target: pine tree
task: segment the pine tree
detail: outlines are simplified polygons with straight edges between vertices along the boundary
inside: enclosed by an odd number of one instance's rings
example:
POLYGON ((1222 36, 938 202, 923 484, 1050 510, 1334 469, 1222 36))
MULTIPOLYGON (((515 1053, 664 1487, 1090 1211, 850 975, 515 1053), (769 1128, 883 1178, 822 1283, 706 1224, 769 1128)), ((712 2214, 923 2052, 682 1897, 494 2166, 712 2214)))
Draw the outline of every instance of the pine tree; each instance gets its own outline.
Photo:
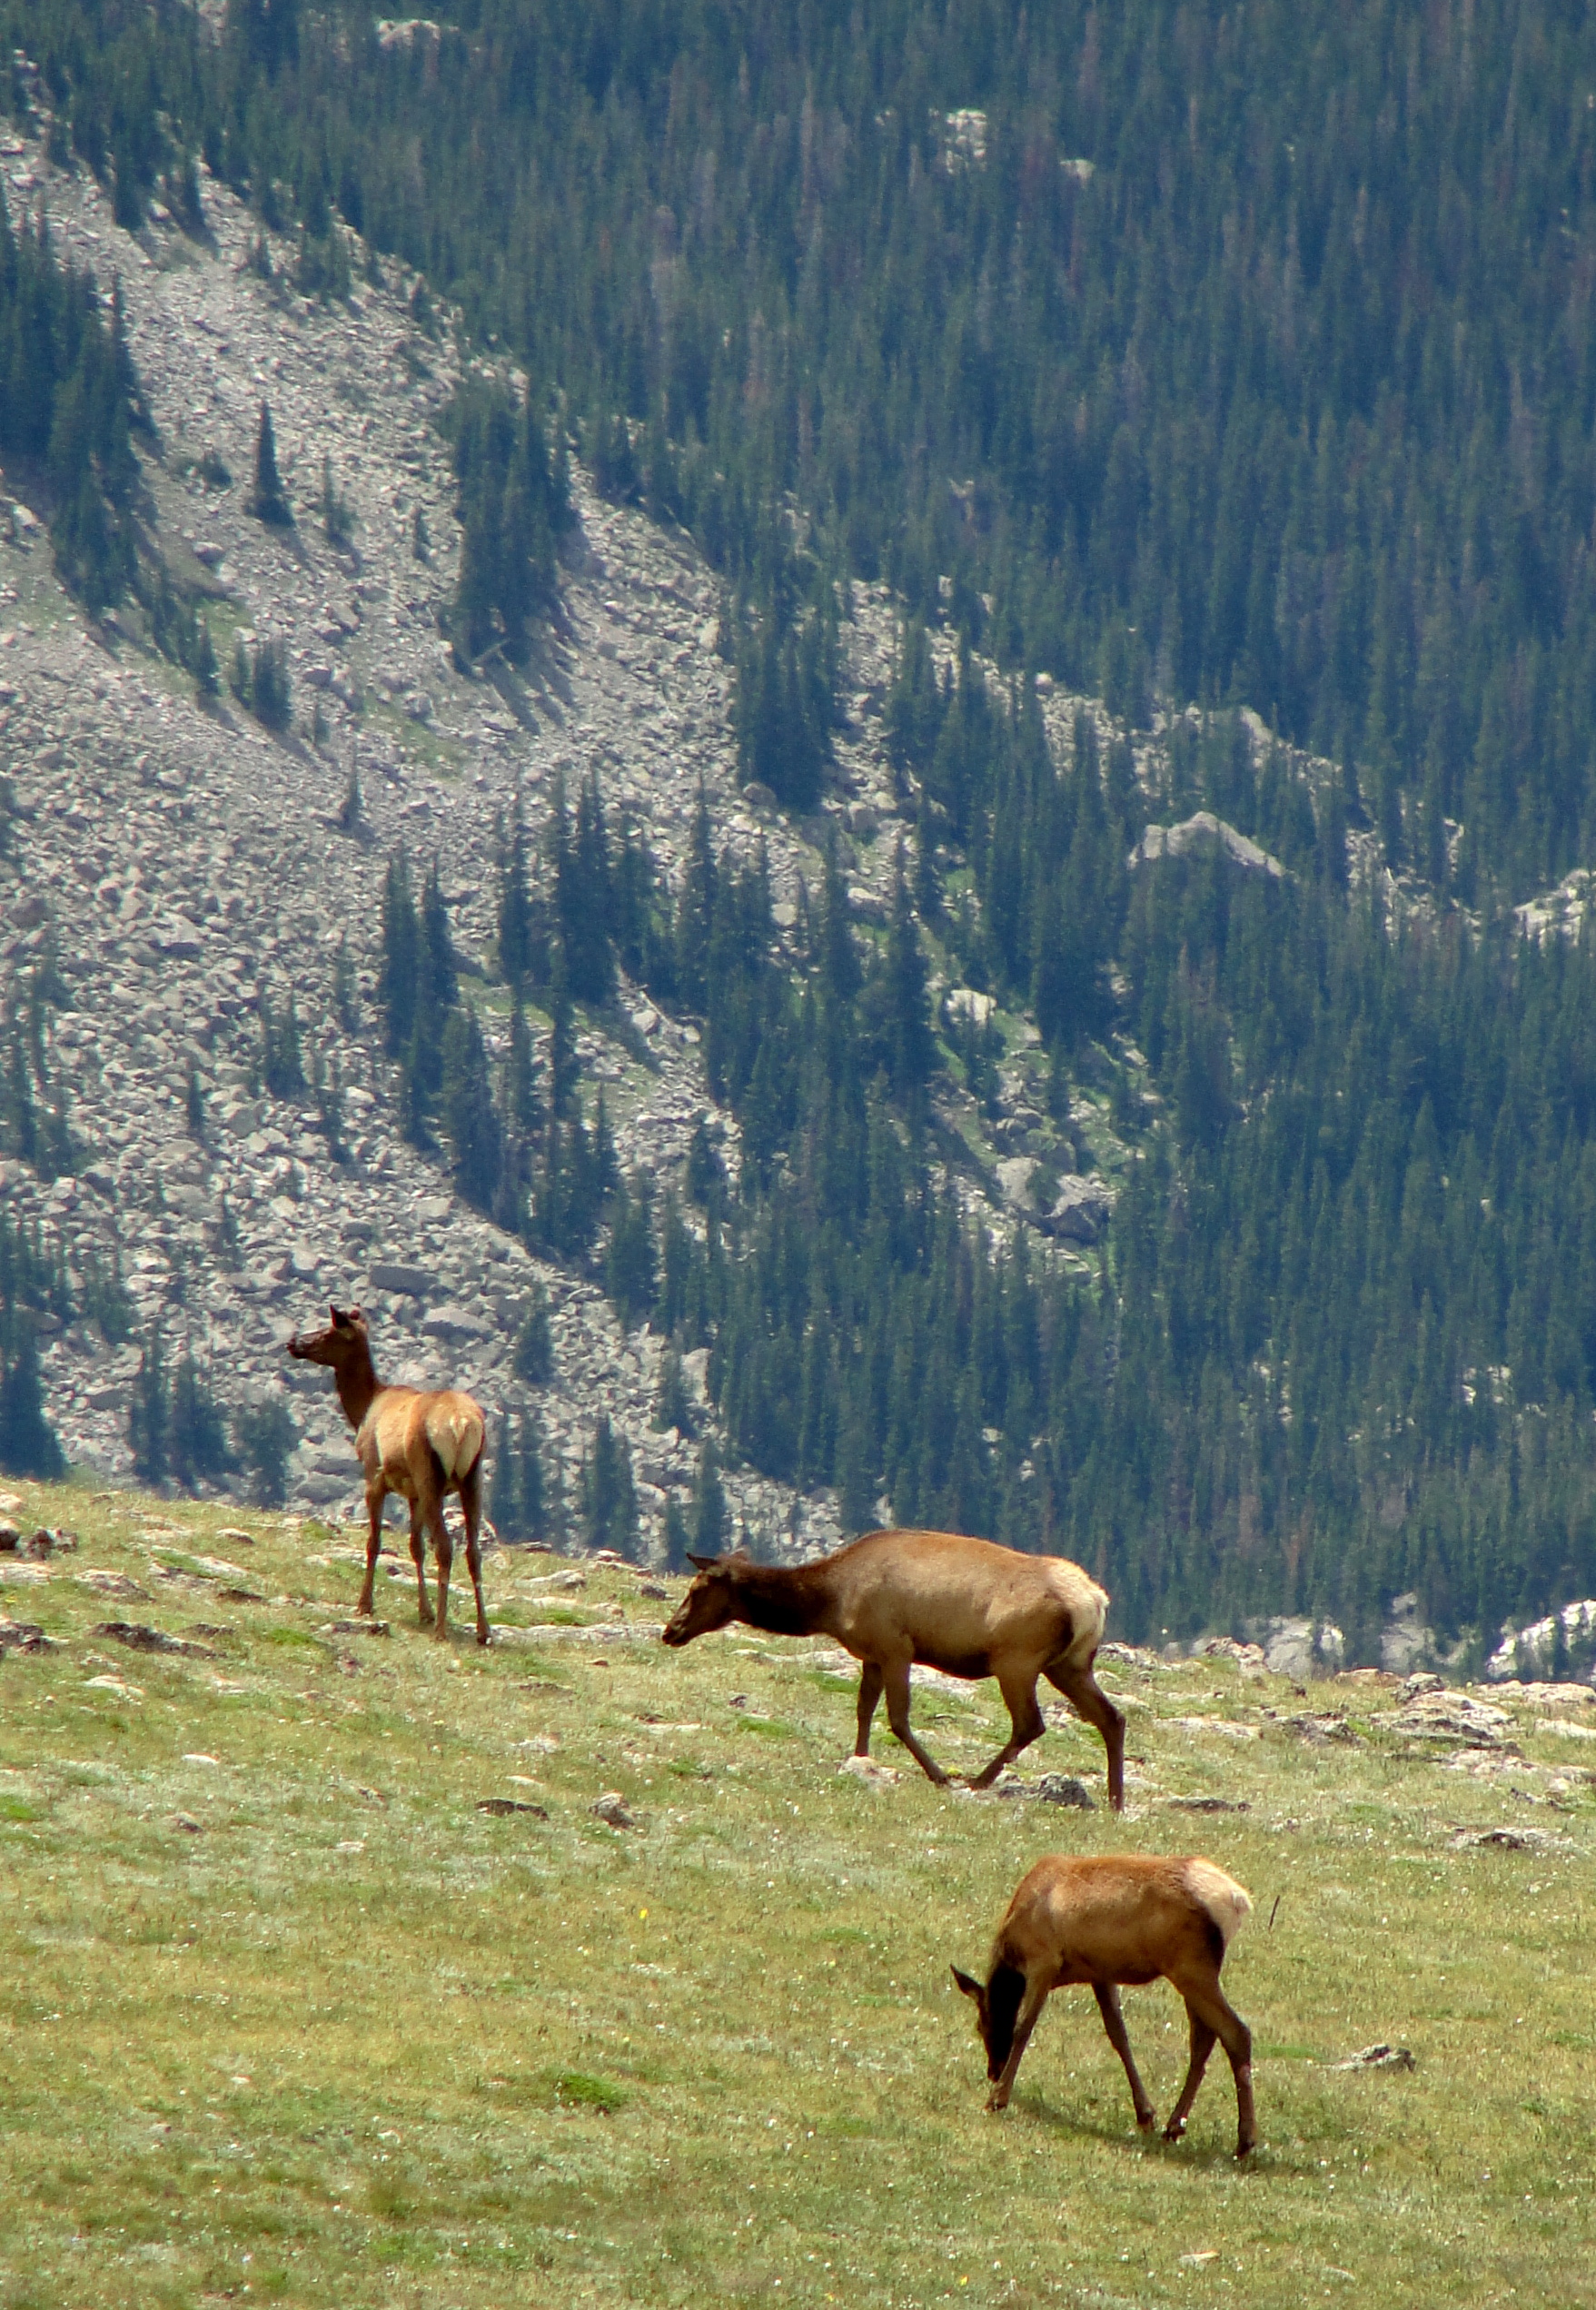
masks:
POLYGON ((334 1016, 344 1035, 352 1036, 359 1030, 358 984, 352 958, 349 953, 347 933, 341 933, 339 944, 334 955, 332 971, 332 998, 334 1016))
POLYGON ((498 830, 499 891, 497 925, 500 967, 502 976, 517 997, 529 980, 532 963, 530 900, 528 881, 528 856, 521 788, 517 782, 508 838, 501 825, 498 830))
POLYGON ((292 515, 283 489, 277 465, 274 435, 269 402, 262 400, 254 461, 254 485, 249 510, 260 520, 271 526, 292 527, 292 515))
POLYGON ((300 1441, 291 1415, 282 1399, 273 1396, 243 1406, 234 1418, 234 1437, 238 1452, 252 1474, 255 1499, 262 1506, 281 1506, 286 1497, 290 1457, 300 1441))
POLYGON ((725 1546, 730 1520, 719 1471, 719 1459, 712 1437, 702 1445, 689 1517, 694 1553, 709 1556, 719 1555, 725 1546))
POLYGON ((516 1339, 512 1355, 513 1367, 519 1378, 532 1387, 546 1385, 553 1377, 554 1363, 547 1294, 540 1283, 534 1287, 532 1301, 516 1339))
POLYGON ((549 1065, 550 1114, 557 1122, 570 1117, 575 1105, 576 1087, 580 1074, 574 1016, 570 996, 562 944, 555 948, 550 991, 550 1034, 549 1065))
POLYGON ((9 1355, 0 1353, 0 1472, 43 1482, 59 1481, 66 1470, 59 1440, 47 1418, 36 1344, 31 1325, 18 1324, 14 1349, 9 1355))
POLYGON ((173 1373, 170 1402, 169 1455, 172 1472, 180 1485, 192 1492, 202 1480, 219 1480, 232 1462, 219 1404, 188 1350, 173 1373))
POLYGON ((171 1419, 171 1400, 164 1367, 163 1337, 158 1324, 146 1337, 129 1413, 129 1437, 135 1471, 145 1485, 159 1486, 168 1474, 171 1419))
POLYGON ((674 1344, 668 1344, 662 1356, 652 1423, 655 1429, 661 1432, 674 1430, 682 1436, 691 1436, 696 1427, 693 1405, 679 1353, 674 1344))
POLYGON ((382 954, 377 996, 384 1014, 386 1047, 390 1056, 401 1056, 408 1051, 414 1032, 421 973, 421 932, 411 893, 408 860, 401 849, 391 858, 384 887, 382 911, 382 954))
POLYGON ((692 1545, 692 1535, 687 1516, 676 1494, 672 1492, 667 1499, 664 1526, 665 1569, 669 1572, 679 1574, 689 1570, 689 1552, 692 1545))
POLYGON ((581 1541, 585 1551, 611 1550, 629 1559, 636 1556, 639 1534, 636 1496, 629 1452, 623 1439, 617 1437, 607 1413, 600 1413, 582 1467, 580 1483, 581 1541))
POLYGON ((442 1040, 441 1115, 452 1151, 452 1168, 457 1187, 464 1201, 481 1213, 491 1213, 499 1191, 503 1155, 500 1121, 493 1104, 485 1047, 475 1013, 466 1006, 450 1012, 442 1040))
POLYGON ((207 619, 202 616, 197 620, 193 669, 196 699, 203 703, 216 699, 220 690, 220 673, 207 619))
POLYGON ((654 1310, 658 1296, 658 1262, 653 1232, 651 1197, 646 1175, 634 1173, 629 1187, 626 1183, 618 1184, 614 1196, 610 1234, 605 1260, 605 1289, 625 1328, 632 1329, 644 1323, 654 1310))

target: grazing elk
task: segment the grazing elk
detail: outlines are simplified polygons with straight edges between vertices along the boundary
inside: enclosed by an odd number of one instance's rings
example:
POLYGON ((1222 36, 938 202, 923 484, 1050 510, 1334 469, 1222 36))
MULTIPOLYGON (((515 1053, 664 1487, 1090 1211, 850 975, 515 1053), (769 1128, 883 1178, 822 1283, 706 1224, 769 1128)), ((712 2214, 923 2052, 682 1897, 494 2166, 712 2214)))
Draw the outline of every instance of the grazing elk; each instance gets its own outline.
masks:
POLYGON ((371 1614, 384 1497, 392 1491, 408 1502, 411 1512, 410 1550, 416 1570, 420 1619, 424 1626, 434 1623, 424 1577, 425 1537, 431 1531, 437 1560, 436 1637, 444 1641, 452 1547, 443 1515, 443 1500, 451 1490, 459 1494, 465 1522, 467 1562, 475 1592, 478 1643, 486 1645, 491 1640, 481 1586, 479 1534, 485 1423, 481 1409, 469 1394, 454 1390, 422 1392, 405 1385, 384 1385, 376 1378, 363 1313, 332 1306, 330 1327, 302 1338, 296 1333, 285 1343, 288 1354, 332 1369, 342 1409, 355 1432, 356 1449, 364 1468, 369 1526, 366 1573, 356 1611, 371 1614))
POLYGON ((1021 1881, 999 1926, 986 1986, 953 1967, 955 1985, 975 2002, 992 2087, 986 2107, 995 2113, 1006 2107, 1026 2042, 1052 1989, 1076 1983, 1093 1987, 1109 2040, 1126 2071, 1138 2127, 1145 2133, 1155 2126, 1155 2113, 1135 2065, 1120 2005, 1119 1988, 1166 1978, 1185 2001, 1190 2025, 1190 2061, 1180 2096, 1164 2132, 1172 2143, 1183 2135, 1216 2037, 1224 2046, 1234 2077, 1238 2115, 1237 2157, 1247 2156, 1256 2140, 1251 2072, 1251 2036, 1220 1987, 1220 1970, 1229 1941, 1253 1906, 1246 1891, 1206 1859, 1077 1858, 1056 1855, 1040 1859, 1021 1881))
POLYGON ((775 1633, 828 1635, 861 1661, 856 1755, 867 1756, 873 1714, 885 1690, 891 1730, 935 1784, 948 1779, 916 1737, 909 1724, 911 1664, 920 1663, 960 1679, 996 1678, 1012 1719, 1011 1739, 971 1784, 984 1790, 1046 1728, 1035 1694, 1037 1675, 1045 1675, 1105 1740, 1109 1801, 1122 1809, 1125 1718, 1094 1679, 1093 1663, 1102 1635, 1109 1598, 1079 1567, 1066 1560, 1024 1554, 978 1538, 927 1531, 877 1531, 808 1564, 787 1569, 758 1565, 741 1549, 716 1559, 690 1556, 699 1572, 662 1636, 674 1648, 736 1621, 775 1633))

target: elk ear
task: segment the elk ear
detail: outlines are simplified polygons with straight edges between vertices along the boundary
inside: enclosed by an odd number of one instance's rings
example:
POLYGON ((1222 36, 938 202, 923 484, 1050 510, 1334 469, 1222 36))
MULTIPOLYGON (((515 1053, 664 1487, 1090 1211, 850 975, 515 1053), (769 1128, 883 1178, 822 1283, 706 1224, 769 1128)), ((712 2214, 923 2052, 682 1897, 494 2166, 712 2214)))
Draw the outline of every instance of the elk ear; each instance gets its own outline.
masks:
POLYGON ((336 1328, 342 1326, 347 1320, 343 1313, 335 1305, 330 1304, 329 1310, 330 1316, 332 1325, 336 1328))
POLYGON ((709 1571, 720 1560, 687 1551, 687 1561, 700 1571, 709 1571))
POLYGON ((952 1977, 955 1984, 960 1992, 979 2003, 983 1994, 980 1985, 957 1967, 950 1967, 952 1977))

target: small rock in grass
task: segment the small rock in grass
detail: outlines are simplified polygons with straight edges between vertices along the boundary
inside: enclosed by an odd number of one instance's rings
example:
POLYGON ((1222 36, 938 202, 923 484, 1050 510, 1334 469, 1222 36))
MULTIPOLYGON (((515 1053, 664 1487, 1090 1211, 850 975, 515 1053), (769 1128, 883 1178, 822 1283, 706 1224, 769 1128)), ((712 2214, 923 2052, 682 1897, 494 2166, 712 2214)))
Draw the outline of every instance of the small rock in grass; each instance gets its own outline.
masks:
POLYGON ((41 1527, 36 1529, 22 1546, 21 1552, 36 1559, 46 1558, 57 1552, 70 1552, 76 1550, 78 1543, 76 1535, 69 1531, 41 1527))
POLYGON ((188 1834, 198 1835, 203 1833, 203 1825, 189 1815, 179 1812, 172 1817, 173 1826, 179 1830, 188 1834))
POLYGON ((321 1632, 327 1635, 362 1635, 386 1638, 390 1633, 390 1623, 374 1618, 359 1618, 341 1619, 324 1625, 321 1632))
POLYGON ((1043 1776, 1035 1783, 1013 1777, 1006 1777, 997 1783, 995 1793, 1004 1799, 1041 1801, 1083 1809, 1095 1809, 1095 1801, 1085 1783, 1077 1778, 1051 1772, 1043 1776))
POLYGON ((590 1808, 592 1814, 602 1822, 618 1829, 631 1829, 637 1827, 637 1820, 619 1791, 610 1791, 602 1794, 590 1808))
POLYGON ((1453 1849, 1494 1849, 1513 1851, 1543 1852, 1561 1849, 1567 1841, 1549 1831, 1532 1828, 1521 1829, 1502 1826, 1482 1829, 1459 1829, 1452 1839, 1453 1849))
POLYGON ((177 1638, 144 1624, 107 1621, 96 1625, 91 1632, 95 1636, 114 1641, 133 1650, 144 1652, 175 1654, 209 1659, 217 1658, 213 1648, 177 1638))
POLYGON ((81 1583, 97 1593, 125 1600, 147 1600, 150 1591, 125 1573, 102 1570, 87 1570, 77 1576, 81 1583))
POLYGON ((218 1528, 216 1537, 225 1542, 242 1545, 252 1546, 255 1545, 253 1535, 245 1529, 235 1527, 218 1528))
POLYGON ((1339 2070, 1385 2069, 1410 2071, 1416 2069, 1416 2059, 1412 2050, 1403 2046, 1380 2043, 1363 2048, 1348 2058, 1331 2067, 1339 2070))
POLYGON ((1165 1800, 1165 1809, 1194 1814, 1213 1815, 1227 1813, 1244 1813, 1251 1809, 1247 1800, 1238 1800, 1217 1795, 1172 1797, 1165 1800))
POLYGON ((57 1649, 40 1625, 10 1620, 0 1621, 0 1655, 9 1650, 17 1650, 31 1653, 52 1651, 57 1649))
POLYGON ((876 1762, 873 1759, 856 1755, 845 1759, 838 1767, 838 1773, 855 1778, 872 1787, 896 1785, 901 1777, 897 1770, 876 1762))
MULTIPOLYGON (((478 1801, 476 1809, 496 1817, 524 1814, 546 1820, 549 1817, 547 1809, 540 1804, 501 1798, 491 1798, 478 1801)), ((612 1821, 611 1825, 619 1827, 632 1825, 631 1818, 619 1799, 614 1800, 626 1819, 612 1821)), ((595 1805, 594 1811, 598 1812, 600 1809, 595 1805)))
POLYGON ((9 1520, 0 1521, 0 1552, 15 1552, 18 1546, 21 1535, 18 1527, 9 1520))

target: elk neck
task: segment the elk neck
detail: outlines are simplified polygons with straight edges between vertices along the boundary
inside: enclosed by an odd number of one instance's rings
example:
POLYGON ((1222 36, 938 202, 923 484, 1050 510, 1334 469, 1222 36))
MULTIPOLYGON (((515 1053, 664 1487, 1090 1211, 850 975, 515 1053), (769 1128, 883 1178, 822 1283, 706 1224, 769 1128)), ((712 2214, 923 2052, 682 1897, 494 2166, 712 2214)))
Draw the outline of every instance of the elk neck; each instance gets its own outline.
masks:
POLYGON ((369 1348, 361 1346, 334 1367, 335 1383, 342 1407, 352 1429, 358 1431, 381 1387, 376 1376, 369 1348))
POLYGON ((788 1568, 757 1565, 739 1566, 736 1579, 737 1617, 747 1624, 770 1633, 798 1635, 825 1632, 830 1598, 820 1564, 788 1568))

